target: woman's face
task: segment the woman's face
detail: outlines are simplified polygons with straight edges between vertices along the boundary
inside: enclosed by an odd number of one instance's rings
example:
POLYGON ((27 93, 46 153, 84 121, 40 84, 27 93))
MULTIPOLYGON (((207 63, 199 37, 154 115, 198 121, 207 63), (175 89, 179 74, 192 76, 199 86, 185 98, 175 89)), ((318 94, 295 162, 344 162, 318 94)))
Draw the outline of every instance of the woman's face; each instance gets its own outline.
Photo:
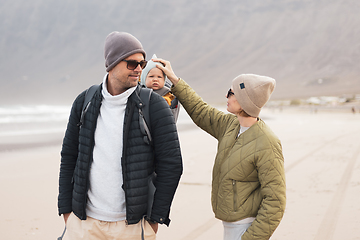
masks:
POLYGON ((240 105, 236 99, 236 98, 232 89, 231 87, 228 92, 226 96, 227 98, 227 111, 236 115, 240 113, 242 110, 241 106, 240 105))
POLYGON ((151 88, 154 90, 158 90, 164 87, 165 82, 164 73, 159 68, 155 67, 150 70, 147 76, 145 81, 146 87, 151 88))

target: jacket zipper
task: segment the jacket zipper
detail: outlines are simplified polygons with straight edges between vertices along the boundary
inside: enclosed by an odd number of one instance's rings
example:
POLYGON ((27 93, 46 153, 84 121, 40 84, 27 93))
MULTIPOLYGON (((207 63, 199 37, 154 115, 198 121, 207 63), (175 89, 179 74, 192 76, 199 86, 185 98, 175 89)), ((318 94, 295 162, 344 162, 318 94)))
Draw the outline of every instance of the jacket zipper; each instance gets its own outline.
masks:
MULTIPOLYGON (((216 165, 220 167, 227 158, 229 158, 229 157, 231 153, 231 148, 232 150, 237 141, 239 136, 236 136, 235 140, 232 144, 230 148, 229 152, 226 159, 221 162, 216 165)), ((232 183, 233 184, 234 194, 235 196, 236 191, 235 186, 236 182, 234 179, 232 183)), ((236 211, 235 208, 236 210, 235 206, 236 208, 236 200, 234 197, 234 211, 236 211)), ((218 199, 216 202, 216 210, 218 207, 218 199)), ((220 178, 219 180, 219 185, 220 183, 220 178)))
POLYGON ((233 180, 232 181, 234 196, 233 202, 234 206, 234 212, 237 212, 237 193, 236 182, 237 181, 233 180))
MULTIPOLYGON (((233 179, 232 181, 234 196, 233 202, 234 206, 234 212, 237 212, 237 195, 236 180, 233 179)), ((231 148, 232 150, 237 141, 240 135, 238 134, 235 139, 234 143, 232 144, 231 148)), ((230 151, 231 153, 231 150, 230 151)))
MULTIPOLYGON (((90 187, 90 180, 89 178, 91 165, 93 161, 93 153, 95 142, 95 130, 97 122, 97 120, 95 120, 95 125, 93 128, 92 136, 91 149, 89 153, 89 162, 87 170, 86 185, 86 191, 84 199, 83 217, 85 217, 86 216, 85 220, 87 218, 86 212, 86 208, 88 197, 88 191, 90 187)), ((101 105, 102 104, 101 101, 99 107, 97 111, 97 115, 95 116, 98 116, 100 111, 101 105)))
MULTIPOLYGON (((123 150, 121 158, 122 173, 123 177, 123 182, 125 197, 125 201, 126 215, 125 224, 128 225, 130 224, 128 222, 129 218, 129 213, 127 201, 128 197, 127 196, 126 175, 126 167, 127 169, 126 159, 127 155, 126 154, 127 142, 123 140, 123 150)), ((131 126, 131 122, 134 111, 135 106, 136 107, 134 102, 131 103, 129 111, 127 116, 126 113, 126 111, 128 107, 128 103, 125 110, 124 128, 123 133, 123 139, 127 139, 128 135, 128 132, 131 126)))
POLYGON ((82 214, 83 219, 86 216, 85 220, 87 218, 86 211, 87 202, 88 196, 88 191, 90 187, 90 181, 89 177, 91 165, 93 161, 93 154, 92 154, 94 147, 94 141, 92 144, 91 153, 89 158, 89 162, 88 166, 87 171, 86 186, 86 191, 84 195, 84 206, 82 214))

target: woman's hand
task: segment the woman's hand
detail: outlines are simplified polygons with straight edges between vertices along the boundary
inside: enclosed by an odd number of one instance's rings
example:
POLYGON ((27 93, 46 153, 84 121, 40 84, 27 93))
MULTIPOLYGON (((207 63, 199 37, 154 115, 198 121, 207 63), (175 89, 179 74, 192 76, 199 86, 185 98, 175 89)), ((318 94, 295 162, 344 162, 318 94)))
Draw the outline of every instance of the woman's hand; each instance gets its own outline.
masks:
POLYGON ((152 59, 152 61, 157 62, 159 62, 163 64, 164 65, 158 64, 156 66, 163 71, 168 78, 173 84, 174 86, 178 83, 179 79, 175 74, 173 70, 172 69, 170 62, 163 59, 158 58, 152 59))

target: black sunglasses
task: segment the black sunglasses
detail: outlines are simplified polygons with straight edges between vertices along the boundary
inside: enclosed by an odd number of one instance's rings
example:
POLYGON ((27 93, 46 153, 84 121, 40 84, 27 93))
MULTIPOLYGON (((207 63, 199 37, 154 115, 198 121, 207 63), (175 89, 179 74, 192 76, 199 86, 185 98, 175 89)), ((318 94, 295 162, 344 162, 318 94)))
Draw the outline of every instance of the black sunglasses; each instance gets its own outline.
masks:
POLYGON ((139 62, 135 60, 121 60, 127 62, 127 69, 131 70, 135 70, 139 64, 141 68, 144 69, 146 66, 147 65, 147 61, 145 60, 143 60, 139 62))
POLYGON ((234 93, 230 88, 227 93, 227 96, 225 97, 229 98, 230 96, 234 95, 234 93))

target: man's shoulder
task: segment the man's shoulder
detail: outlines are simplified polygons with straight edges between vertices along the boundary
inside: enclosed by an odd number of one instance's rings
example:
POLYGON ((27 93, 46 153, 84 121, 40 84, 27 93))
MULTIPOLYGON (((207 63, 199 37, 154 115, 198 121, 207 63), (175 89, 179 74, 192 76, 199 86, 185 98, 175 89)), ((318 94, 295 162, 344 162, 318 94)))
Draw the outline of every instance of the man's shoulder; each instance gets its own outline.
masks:
POLYGON ((158 108, 168 108, 170 109, 168 104, 166 100, 165 101, 164 97, 154 92, 151 93, 150 101, 150 105, 151 107, 156 106, 158 108))
POLYGON ((94 89, 96 91, 91 92, 90 94, 94 95, 99 89, 102 86, 100 85, 93 85, 88 87, 78 94, 75 100, 75 102, 80 101, 84 101, 85 96, 87 95, 90 89, 94 89))
POLYGON ((79 93, 73 102, 72 107, 73 108, 77 109, 81 109, 82 106, 85 98, 86 90, 86 89, 84 90, 80 93, 79 93))
POLYGON ((168 102, 163 97, 158 94, 154 92, 153 91, 150 98, 149 107, 149 112, 152 120, 153 119, 162 119, 163 123, 166 123, 163 121, 168 121, 167 118, 169 118, 169 121, 173 120, 173 115, 169 106, 168 102))
MULTIPOLYGON (((85 89, 80 93, 77 96, 74 101, 71 108, 77 112, 81 112, 83 110, 86 96, 89 95, 88 91, 91 87, 90 85, 90 87, 85 89)), ((90 93, 92 95, 90 99, 87 100, 92 102, 91 106, 92 105, 94 105, 98 106, 100 103, 102 99, 101 96, 101 85, 96 85, 99 87, 95 87, 95 91, 94 91, 90 93), (92 99, 96 99, 95 101, 92 99)), ((95 86, 94 84, 93 86, 95 86)))

